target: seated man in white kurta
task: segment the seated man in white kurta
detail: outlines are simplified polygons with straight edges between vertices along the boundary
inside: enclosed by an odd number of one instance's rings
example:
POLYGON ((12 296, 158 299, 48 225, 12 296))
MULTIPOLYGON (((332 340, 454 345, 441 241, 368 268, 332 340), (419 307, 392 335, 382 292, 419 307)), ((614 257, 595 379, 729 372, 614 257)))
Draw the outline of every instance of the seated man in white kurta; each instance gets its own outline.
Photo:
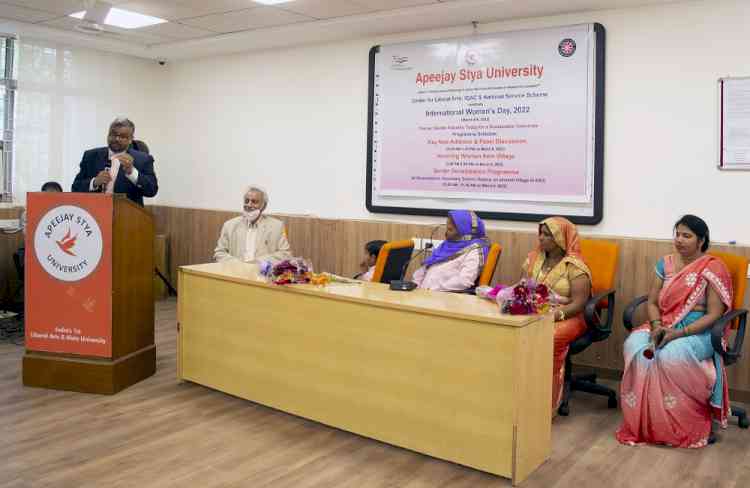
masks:
POLYGON ((263 214, 268 204, 268 195, 262 188, 253 185, 248 188, 243 197, 243 214, 228 221, 223 225, 217 245, 214 252, 214 260, 218 262, 230 260, 239 260, 245 262, 253 262, 266 261, 277 262, 292 257, 283 222, 263 214))

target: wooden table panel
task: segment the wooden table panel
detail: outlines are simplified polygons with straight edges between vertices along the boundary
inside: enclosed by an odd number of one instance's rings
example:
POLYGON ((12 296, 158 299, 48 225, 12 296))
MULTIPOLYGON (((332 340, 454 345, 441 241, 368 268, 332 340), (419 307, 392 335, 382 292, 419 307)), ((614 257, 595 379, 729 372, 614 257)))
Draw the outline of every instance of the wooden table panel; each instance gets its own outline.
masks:
POLYGON ((552 318, 501 316, 493 304, 471 296, 424 291, 394 292, 379 284, 277 287, 258 281, 252 265, 219 263, 181 268, 179 301, 180 345, 180 377, 185 379, 345 430, 521 481, 549 456, 552 352, 552 318))

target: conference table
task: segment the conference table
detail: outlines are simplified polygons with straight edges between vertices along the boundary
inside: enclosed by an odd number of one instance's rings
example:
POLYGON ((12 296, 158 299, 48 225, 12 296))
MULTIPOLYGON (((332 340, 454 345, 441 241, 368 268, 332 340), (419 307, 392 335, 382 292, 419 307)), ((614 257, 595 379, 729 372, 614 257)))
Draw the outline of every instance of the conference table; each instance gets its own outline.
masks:
POLYGON ((179 378, 340 429, 511 479, 515 485, 522 481, 550 456, 553 324, 551 315, 515 316, 500 314, 496 303, 472 295, 416 290, 410 292, 394 291, 379 283, 332 283, 325 285, 275 285, 265 281, 254 264, 233 261, 180 267, 179 272, 178 326, 178 374, 179 378))

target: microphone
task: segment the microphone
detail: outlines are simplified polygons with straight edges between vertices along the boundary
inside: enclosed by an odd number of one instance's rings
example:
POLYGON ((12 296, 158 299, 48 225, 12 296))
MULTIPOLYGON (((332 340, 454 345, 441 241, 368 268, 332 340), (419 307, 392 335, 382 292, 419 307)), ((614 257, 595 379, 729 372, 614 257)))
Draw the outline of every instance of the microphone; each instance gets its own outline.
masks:
POLYGON ((411 291, 417 288, 418 285, 414 282, 409 280, 402 280, 408 266, 414 259, 423 254, 429 249, 433 247, 432 242, 425 244, 425 247, 416 254, 409 258, 403 265, 399 275, 401 279, 397 280, 391 280, 390 285, 390 289, 396 291, 411 291))
POLYGON ((433 246, 433 241, 435 230, 436 232, 438 228, 445 227, 447 225, 443 223, 436 226, 432 229, 430 236, 430 244, 429 248, 432 248, 433 246))
MULTIPOLYGON (((104 169, 111 173, 112 162, 110 158, 108 158, 105 163, 105 167, 104 169)), ((99 192, 106 192, 106 189, 107 185, 105 184, 106 185, 101 185, 99 188, 99 192)))

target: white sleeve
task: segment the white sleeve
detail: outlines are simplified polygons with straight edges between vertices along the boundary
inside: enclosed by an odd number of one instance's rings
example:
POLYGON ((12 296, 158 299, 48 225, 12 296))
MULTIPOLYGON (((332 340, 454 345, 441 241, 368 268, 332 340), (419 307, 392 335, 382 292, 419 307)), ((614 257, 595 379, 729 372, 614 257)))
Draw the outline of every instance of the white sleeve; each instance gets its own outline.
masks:
POLYGON ((139 173, 136 167, 134 165, 131 172, 132 173, 124 175, 135 185, 137 185, 137 184, 139 173))
POLYGON ((230 254, 230 242, 231 238, 227 224, 225 223, 222 227, 218 241, 214 253, 214 260, 217 262, 225 261, 234 259, 238 259, 230 254))
POLYGON ((426 269, 424 266, 420 266, 413 274, 412 279, 418 286, 420 286, 424 279, 426 274, 426 269))

